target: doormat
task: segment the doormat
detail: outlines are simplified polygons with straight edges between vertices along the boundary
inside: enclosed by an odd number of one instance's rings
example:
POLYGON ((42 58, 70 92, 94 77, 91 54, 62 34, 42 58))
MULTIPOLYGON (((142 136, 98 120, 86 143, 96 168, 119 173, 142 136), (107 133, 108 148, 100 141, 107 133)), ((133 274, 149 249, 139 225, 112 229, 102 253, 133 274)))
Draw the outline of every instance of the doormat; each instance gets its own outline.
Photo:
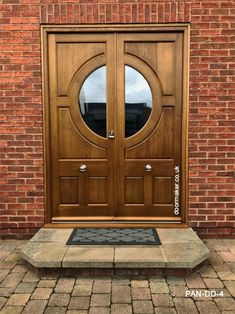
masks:
POLYGON ((161 245, 159 237, 155 228, 134 228, 136 229, 130 228, 75 228, 72 232, 66 244, 69 245, 161 245))

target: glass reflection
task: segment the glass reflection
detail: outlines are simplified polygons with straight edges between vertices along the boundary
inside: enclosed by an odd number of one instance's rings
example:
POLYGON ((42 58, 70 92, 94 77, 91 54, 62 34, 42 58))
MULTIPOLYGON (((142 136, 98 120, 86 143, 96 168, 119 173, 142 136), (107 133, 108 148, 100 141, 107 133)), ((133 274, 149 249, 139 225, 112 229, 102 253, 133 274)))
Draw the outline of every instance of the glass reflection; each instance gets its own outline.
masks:
POLYGON ((102 66, 94 71, 87 77, 82 86, 79 96, 80 110, 84 120, 91 130, 92 130, 97 134, 103 137, 106 137, 106 66, 102 66))
POLYGON ((131 67, 126 65, 125 68, 125 136, 128 137, 138 132, 146 123, 150 115, 152 107, 152 95, 151 90, 148 83, 144 77, 138 71, 131 67))

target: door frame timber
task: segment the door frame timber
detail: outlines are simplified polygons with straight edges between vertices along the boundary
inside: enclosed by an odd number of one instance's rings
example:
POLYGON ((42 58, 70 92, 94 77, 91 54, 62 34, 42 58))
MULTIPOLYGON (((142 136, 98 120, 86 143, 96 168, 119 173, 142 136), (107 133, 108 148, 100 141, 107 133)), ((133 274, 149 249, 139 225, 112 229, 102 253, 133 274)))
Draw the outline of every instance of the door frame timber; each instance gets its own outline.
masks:
POLYGON ((127 24, 123 25, 113 24, 103 25, 105 24, 93 25, 41 25, 41 47, 42 69, 43 122, 44 168, 45 223, 44 227, 66 228, 81 227, 154 227, 171 228, 180 228, 188 226, 188 125, 189 103, 189 86, 190 42, 190 23, 181 23, 179 24, 174 23, 170 24, 127 24), (182 129, 181 174, 181 221, 174 222, 161 216, 159 220, 155 217, 143 219, 132 217, 129 220, 128 217, 119 217, 119 219, 114 218, 102 217, 98 219, 94 217, 70 217, 66 224, 63 219, 52 223, 51 197, 51 166, 50 143, 50 121, 49 98, 49 78, 48 63, 49 65, 48 40, 49 34, 84 33, 115 33, 124 32, 133 33, 137 32, 150 33, 167 32, 180 32, 183 36, 183 54, 182 71, 183 75, 182 88, 182 129))

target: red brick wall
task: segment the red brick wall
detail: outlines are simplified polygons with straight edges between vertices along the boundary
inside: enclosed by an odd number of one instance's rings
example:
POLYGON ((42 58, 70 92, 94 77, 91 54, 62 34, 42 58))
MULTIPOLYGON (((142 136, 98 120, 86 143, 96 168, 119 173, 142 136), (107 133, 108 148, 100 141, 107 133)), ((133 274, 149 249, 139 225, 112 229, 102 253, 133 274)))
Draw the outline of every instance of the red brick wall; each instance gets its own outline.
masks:
POLYGON ((156 1, 144 0, 140 1, 108 0, 72 0, 68 1, 48 0, 2 0, 0 6, 0 20, 1 28, 0 41, 1 45, 0 68, 1 72, 0 93, 1 122, 0 127, 0 151, 1 155, 0 200, 1 234, 11 236, 33 234, 44 222, 42 119, 41 77, 40 64, 40 23, 47 24, 112 23, 148 23, 191 22, 190 108, 189 126, 189 215, 190 225, 196 229, 201 237, 234 237, 235 219, 234 215, 235 203, 235 8, 235 1, 206 0, 198 1, 156 1))

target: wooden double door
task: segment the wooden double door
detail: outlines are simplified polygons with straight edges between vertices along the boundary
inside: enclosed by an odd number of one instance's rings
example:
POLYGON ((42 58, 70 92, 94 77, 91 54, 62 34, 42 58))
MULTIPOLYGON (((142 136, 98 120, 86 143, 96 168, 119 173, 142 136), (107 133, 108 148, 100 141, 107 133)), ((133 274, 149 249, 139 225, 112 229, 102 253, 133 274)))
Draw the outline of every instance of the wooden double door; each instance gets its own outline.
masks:
POLYGON ((49 33, 48 38, 48 48, 47 52, 48 62, 48 110, 47 149, 49 153, 47 164, 49 176, 48 182, 50 194, 49 206, 51 211, 50 219, 53 221, 89 219, 126 220, 181 221, 181 195, 182 115, 183 36, 181 32, 126 32, 80 33, 73 32, 69 33, 49 33))

